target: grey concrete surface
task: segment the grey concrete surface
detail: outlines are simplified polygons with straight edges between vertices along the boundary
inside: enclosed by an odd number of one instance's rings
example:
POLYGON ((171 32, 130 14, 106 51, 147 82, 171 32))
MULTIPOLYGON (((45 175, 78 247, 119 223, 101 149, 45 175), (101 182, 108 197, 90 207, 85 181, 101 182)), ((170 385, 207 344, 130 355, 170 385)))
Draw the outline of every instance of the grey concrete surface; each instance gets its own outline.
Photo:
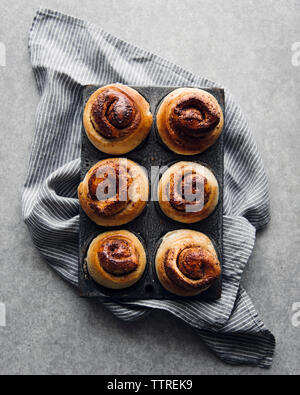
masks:
POLYGON ((0 230, 1 267, 0 276, 0 301, 7 305, 7 326, 0 329, 0 374, 113 374, 187 374, 300 374, 300 328, 292 325, 292 305, 300 300, 299 282, 300 278, 299 179, 300 68, 292 65, 292 43, 300 41, 300 2, 296 0, 266 0, 262 2, 246 0, 109 0, 62 1, 54 0, 0 0, 0 42, 5 44, 7 51, 6 67, 0 66, 0 129, 1 133, 0 156, 1 189, 0 200, 1 225, 0 230), (277 339, 277 348, 272 369, 267 371, 248 367, 233 367, 225 365, 203 346, 195 333, 181 322, 162 312, 155 312, 146 319, 136 323, 125 323, 116 319, 104 308, 94 302, 80 299, 75 291, 53 273, 35 250, 20 215, 20 194, 29 158, 38 96, 27 53, 27 36, 35 11, 40 6, 53 8, 96 23, 116 35, 165 57, 194 72, 219 82, 230 88, 246 114, 263 158, 269 178, 272 201, 272 221, 266 230, 258 234, 256 247, 243 278, 243 282, 260 314, 277 339))

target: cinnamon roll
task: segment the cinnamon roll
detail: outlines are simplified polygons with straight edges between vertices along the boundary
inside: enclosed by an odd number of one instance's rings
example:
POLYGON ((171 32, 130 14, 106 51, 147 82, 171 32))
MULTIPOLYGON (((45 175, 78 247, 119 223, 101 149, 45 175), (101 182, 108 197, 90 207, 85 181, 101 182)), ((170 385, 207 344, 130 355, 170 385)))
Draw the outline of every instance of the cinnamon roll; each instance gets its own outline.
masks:
POLYGON ((107 288, 114 289, 122 289, 130 287, 142 277, 146 266, 146 254, 143 246, 139 239, 132 233, 125 230, 119 230, 115 231, 109 231, 101 234, 93 240, 88 250, 87 257, 87 265, 90 276, 99 284, 107 288))
POLYGON ((211 94, 203 90, 195 88, 181 88, 175 90, 166 96, 159 108, 156 121, 158 132, 162 140, 168 147, 168 148, 176 153, 184 155, 193 155, 201 153, 215 143, 222 131, 224 123, 224 119, 222 110, 216 98, 211 94))
POLYGON ((168 232, 163 238, 156 255, 155 265, 158 278, 161 284, 165 289, 174 294, 180 296, 195 296, 209 289, 216 279, 220 277, 221 273, 221 268, 216 251, 210 239, 202 233, 192 230, 185 229, 168 232))
POLYGON ((158 185, 158 199, 161 210, 170 218, 176 221, 184 223, 194 223, 202 220, 209 216, 214 210, 218 202, 219 196, 219 189, 217 180, 211 171, 206 167, 197 163, 181 161, 171 166, 162 176, 158 185))
POLYGON ((103 87, 97 90, 90 98, 87 103, 84 111, 83 122, 87 136, 92 144, 98 149, 103 152, 114 155, 121 155, 129 152, 138 146, 146 137, 151 129, 152 121, 152 115, 150 111, 149 104, 137 91, 127 86, 120 84, 111 84, 103 87))
POLYGON ((147 174, 143 168, 131 160, 124 158, 110 158, 101 161, 94 165, 88 172, 78 188, 78 195, 81 206, 90 219, 100 226, 117 226, 128 223, 137 217, 143 210, 147 203, 149 195, 149 186, 147 174))

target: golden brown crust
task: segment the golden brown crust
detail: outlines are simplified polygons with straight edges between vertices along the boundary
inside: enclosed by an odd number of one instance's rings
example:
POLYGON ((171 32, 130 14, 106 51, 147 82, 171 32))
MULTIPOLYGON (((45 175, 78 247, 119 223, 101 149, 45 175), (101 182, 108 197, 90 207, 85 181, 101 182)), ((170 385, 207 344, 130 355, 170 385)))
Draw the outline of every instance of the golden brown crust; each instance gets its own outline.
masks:
POLYGON ((212 243, 208 237, 202 233, 193 230, 183 229, 167 233, 164 237, 158 250, 156 256, 155 265, 158 278, 163 287, 170 292, 179 296, 195 296, 207 290, 221 274, 221 267, 216 252, 212 243))
POLYGON ((137 237, 129 231, 122 230, 112 231, 103 233, 98 236, 92 241, 87 254, 87 264, 89 273, 94 280, 99 284, 107 288, 116 289, 122 289, 130 287, 142 277, 146 266, 146 254, 143 245, 137 237))
POLYGON ((90 219, 100 226, 117 226, 128 223, 137 217, 143 210, 147 203, 149 195, 149 184, 147 175, 143 168, 131 160, 123 158, 109 158, 99 162, 90 169, 81 183, 78 188, 78 195, 81 206, 90 219))
POLYGON ((150 131, 152 123, 152 115, 150 112, 149 103, 135 90, 125 85, 119 84, 111 84, 103 87, 97 90, 89 99, 84 110, 83 121, 87 136, 92 144, 98 149, 103 152, 114 155, 121 155, 129 152, 138 146, 146 137, 150 131))
POLYGON ((186 155, 194 155, 204 151, 215 143, 223 129, 224 119, 221 107, 213 95, 203 90, 195 88, 179 88, 167 95, 160 106, 156 116, 157 129, 162 140, 171 150, 179 154, 186 155))
POLYGON ((219 196, 219 189, 217 181, 212 172, 206 167, 197 163, 182 161, 171 166, 162 176, 158 185, 158 198, 159 204, 163 212, 169 217, 176 221, 184 223, 194 223, 202 220, 208 217, 214 210, 218 202, 219 196))
POLYGON ((99 246, 98 255, 99 261, 104 269, 109 273, 117 275, 122 275, 127 274, 137 269, 138 263, 138 256, 134 245, 127 238, 118 234, 116 235, 112 235, 102 240, 102 242, 99 246))

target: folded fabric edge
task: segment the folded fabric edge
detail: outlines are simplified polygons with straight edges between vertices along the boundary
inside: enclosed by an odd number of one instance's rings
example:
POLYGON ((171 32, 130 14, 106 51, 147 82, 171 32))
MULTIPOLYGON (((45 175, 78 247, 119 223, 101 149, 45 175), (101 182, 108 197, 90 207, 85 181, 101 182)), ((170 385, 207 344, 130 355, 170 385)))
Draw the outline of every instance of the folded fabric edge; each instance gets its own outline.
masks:
MULTIPOLYGON (((149 51, 150 50, 143 49, 134 44, 130 42, 125 41, 111 33, 106 31, 96 24, 84 21, 84 20, 77 17, 71 16, 59 11, 47 8, 41 7, 36 11, 30 31, 29 38, 29 51, 31 46, 32 40, 32 35, 35 28, 40 18, 45 17, 51 17, 70 24, 74 24, 78 26, 86 26, 89 28, 95 29, 100 32, 105 36, 107 40, 116 40, 120 43, 125 45, 129 44, 131 48, 137 50, 142 51, 145 56, 152 57, 152 61, 167 69, 169 69, 188 80, 193 81, 198 77, 193 73, 183 68, 175 63, 163 58, 160 56, 149 51)), ((211 86, 222 88, 228 90, 220 84, 203 77, 201 77, 204 83, 211 86)), ((191 81, 191 86, 193 83, 191 81)))
POLYGON ((213 353, 225 363, 235 366, 248 366, 257 367, 265 369, 269 369, 272 367, 276 344, 276 340, 273 334, 268 329, 264 329, 258 338, 261 341, 255 350, 253 342, 250 347, 247 339, 243 344, 242 335, 238 337, 238 343, 235 347, 231 347, 237 339, 235 335, 229 336, 223 334, 213 333, 208 330, 199 330, 195 329, 204 343, 213 353), (231 348, 231 353, 227 352, 226 345, 227 341, 231 348))

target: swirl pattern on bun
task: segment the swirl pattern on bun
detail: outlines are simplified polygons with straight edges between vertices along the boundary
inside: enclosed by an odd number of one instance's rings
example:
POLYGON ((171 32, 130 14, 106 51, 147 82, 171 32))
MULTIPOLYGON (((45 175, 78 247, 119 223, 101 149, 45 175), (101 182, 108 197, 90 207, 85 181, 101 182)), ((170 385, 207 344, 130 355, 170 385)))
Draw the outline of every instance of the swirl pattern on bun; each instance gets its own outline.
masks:
POLYGON ((202 152, 214 144, 222 131, 224 123, 224 119, 221 107, 215 97, 209 93, 203 90, 195 88, 179 88, 167 95, 160 106, 157 115, 157 130, 162 140, 170 149, 176 153, 184 155, 194 155, 202 152))
POLYGON ((192 296, 197 295, 207 290, 221 274, 221 267, 214 247, 210 239, 202 233, 192 230, 184 229, 170 232, 164 236, 156 255, 155 265, 158 278, 163 287, 170 292, 179 296, 192 296))
POLYGON ((211 171, 206 167, 194 162, 181 161, 171 166, 162 176, 158 185, 158 199, 161 210, 170 218, 176 221, 184 223, 194 223, 202 220, 208 217, 214 210, 218 202, 219 196, 219 189, 217 180, 211 171))
POLYGON ((83 121, 87 136, 93 145, 98 149, 103 152, 114 155, 121 155, 129 152, 138 146, 147 136, 151 128, 152 122, 152 115, 150 111, 149 103, 135 90, 127 86, 120 84, 111 84, 103 87, 99 89, 91 96, 86 105, 84 112, 83 121))
POLYGON ((130 287, 140 279, 144 272, 146 265, 146 254, 143 246, 139 239, 131 232, 124 230, 116 230, 103 233, 96 237, 92 242, 88 250, 87 257, 87 261, 88 271, 91 277, 99 284, 107 288, 116 289, 122 289, 130 287))
POLYGON ((88 172, 78 189, 78 195, 81 206, 90 219, 99 225, 106 226, 117 226, 128 223, 137 217, 143 210, 147 203, 149 195, 149 184, 147 175, 143 168, 131 160, 123 158, 110 158, 101 161, 94 165, 88 172))

